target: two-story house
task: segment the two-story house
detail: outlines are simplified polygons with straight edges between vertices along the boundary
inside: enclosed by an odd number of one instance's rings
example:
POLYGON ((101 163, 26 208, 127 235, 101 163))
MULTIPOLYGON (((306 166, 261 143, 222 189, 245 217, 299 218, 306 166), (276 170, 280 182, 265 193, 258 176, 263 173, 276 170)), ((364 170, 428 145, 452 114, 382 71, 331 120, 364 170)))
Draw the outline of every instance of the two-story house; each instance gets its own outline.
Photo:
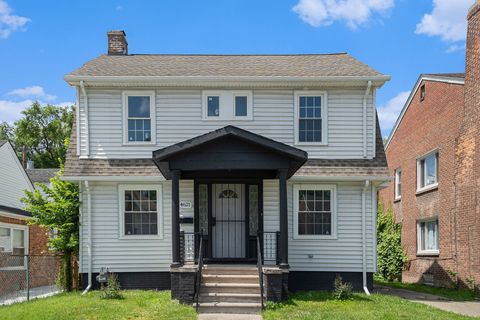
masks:
POLYGON ((250 299, 258 302, 262 291, 267 299, 284 299, 288 290, 330 289, 337 273, 359 290, 371 288, 376 258, 376 196, 378 188, 388 179, 387 165, 376 116, 375 93, 389 78, 346 54, 278 55, 195 55, 129 54, 124 31, 108 32, 108 53, 88 62, 64 78, 77 92, 76 120, 65 168, 65 179, 79 182, 82 194, 80 268, 84 286, 97 287, 95 277, 103 266, 118 274, 123 288, 148 288, 171 289, 173 297, 189 303, 197 293, 204 299, 205 307, 216 298, 226 302, 240 287, 253 294, 250 299), (200 293, 196 288, 194 279, 201 280, 200 293), (198 268, 195 263, 204 263, 204 268, 198 268))
POLYGON ((467 49, 465 73, 443 74, 424 74, 420 76, 391 133, 386 145, 386 153, 390 170, 390 175, 395 177, 390 186, 380 192, 380 196, 386 204, 392 206, 398 222, 402 222, 402 243, 410 260, 403 274, 403 281, 424 283, 439 286, 450 286, 456 282, 464 286, 471 286, 480 281, 480 222, 478 218, 480 211, 480 159, 479 154, 480 130, 480 77, 478 65, 480 58, 480 0, 470 8, 468 15, 467 49))

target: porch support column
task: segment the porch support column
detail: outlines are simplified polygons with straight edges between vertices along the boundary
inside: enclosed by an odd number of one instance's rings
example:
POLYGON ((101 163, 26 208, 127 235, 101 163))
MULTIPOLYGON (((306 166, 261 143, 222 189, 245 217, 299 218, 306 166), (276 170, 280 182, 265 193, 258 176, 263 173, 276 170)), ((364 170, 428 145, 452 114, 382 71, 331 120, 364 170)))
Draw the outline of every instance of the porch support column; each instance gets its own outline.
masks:
POLYGON ((289 269, 288 260, 288 227, 287 204, 287 170, 285 169, 278 170, 279 182, 279 192, 280 202, 279 204, 280 208, 279 212, 280 216, 280 227, 279 252, 280 268, 289 269))
POLYGON ((172 267, 176 267, 180 266, 180 230, 179 215, 180 211, 179 202, 179 181, 181 172, 178 170, 171 171, 172 183, 172 219, 171 217, 172 225, 172 267))

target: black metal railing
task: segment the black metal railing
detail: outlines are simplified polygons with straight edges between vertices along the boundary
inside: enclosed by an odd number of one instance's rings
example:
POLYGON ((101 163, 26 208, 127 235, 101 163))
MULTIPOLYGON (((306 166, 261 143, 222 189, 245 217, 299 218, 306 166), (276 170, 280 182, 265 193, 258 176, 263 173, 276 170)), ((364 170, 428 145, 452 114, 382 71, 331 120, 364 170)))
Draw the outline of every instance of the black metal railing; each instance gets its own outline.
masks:
POLYGON ((182 265, 186 262, 192 262, 192 264, 195 260, 195 247, 196 233, 192 232, 187 232, 181 231, 180 236, 180 257, 181 261, 180 261, 182 265))
POLYGON ((260 241, 260 237, 261 233, 260 232, 257 236, 257 266, 259 277, 260 292, 261 298, 261 303, 262 311, 264 308, 264 294, 263 275, 263 261, 261 247, 260 241))
POLYGON ((199 306, 199 299, 201 283, 202 274, 203 266, 204 247, 203 234, 199 234, 199 244, 198 263, 195 282, 196 287, 195 294, 195 307, 197 312, 198 312, 199 306))
POLYGON ((265 263, 270 264, 277 264, 278 266, 279 260, 279 245, 278 247, 279 239, 279 234, 281 234, 277 231, 278 232, 264 232, 263 235, 263 258, 265 263))

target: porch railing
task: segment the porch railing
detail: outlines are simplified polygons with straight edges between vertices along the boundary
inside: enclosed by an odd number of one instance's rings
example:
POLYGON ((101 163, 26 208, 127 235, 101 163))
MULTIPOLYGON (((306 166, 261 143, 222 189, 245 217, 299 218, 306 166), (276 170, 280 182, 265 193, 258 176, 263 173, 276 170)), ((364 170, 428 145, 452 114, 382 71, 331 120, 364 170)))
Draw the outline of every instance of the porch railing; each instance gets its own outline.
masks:
POLYGON ((196 284, 195 297, 195 307, 197 312, 198 312, 199 306, 199 299, 201 283, 202 274, 203 266, 204 250, 203 235, 199 233, 199 244, 198 263, 197 272, 195 282, 196 280, 195 286, 196 284))
POLYGON ((260 242, 260 238, 261 234, 258 234, 256 244, 257 242, 257 266, 259 278, 259 282, 261 298, 261 305, 262 311, 264 308, 264 293, 263 274, 263 263, 261 247, 260 242))
POLYGON ((180 234, 180 251, 181 263, 184 264, 185 262, 189 262, 193 263, 195 260, 195 242, 196 234, 193 232, 186 232, 182 231, 180 234))
POLYGON ((280 232, 276 231, 277 232, 263 232, 263 260, 265 264, 278 264, 279 260, 278 261, 279 255, 279 245, 278 247, 280 232))

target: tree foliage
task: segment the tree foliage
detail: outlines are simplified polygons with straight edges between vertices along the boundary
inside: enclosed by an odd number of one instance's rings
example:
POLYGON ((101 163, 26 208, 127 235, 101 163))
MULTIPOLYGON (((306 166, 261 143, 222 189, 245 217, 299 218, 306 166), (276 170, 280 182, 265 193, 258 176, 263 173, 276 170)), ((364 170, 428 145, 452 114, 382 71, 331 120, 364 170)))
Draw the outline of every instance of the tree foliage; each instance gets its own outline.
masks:
POLYGON ((379 203, 377 215, 377 249, 378 253, 377 266, 377 274, 387 281, 401 280, 402 271, 408 260, 404 249, 401 243, 401 224, 396 223, 393 212, 391 208, 385 211, 383 203, 379 203))
POLYGON ((38 184, 42 192, 37 188, 34 192, 25 191, 26 196, 20 200, 26 205, 26 210, 32 214, 32 218, 28 223, 40 225, 48 230, 55 231, 49 239, 49 245, 56 251, 63 254, 62 274, 61 278, 65 281, 64 287, 69 292, 72 288, 73 283, 72 268, 72 256, 78 254, 79 236, 79 186, 73 183, 61 180, 61 176, 63 172, 63 168, 50 180, 51 184, 50 188, 43 184, 38 184))
POLYGON ((23 117, 14 123, 14 127, 11 139, 14 141, 14 145, 19 157, 21 153, 22 146, 26 146, 27 155, 28 159, 33 160, 37 168, 58 168, 64 163, 68 146, 65 142, 70 136, 71 128, 73 123, 74 115, 72 107, 62 107, 50 105, 41 106, 38 102, 34 102, 32 106, 22 111, 23 117))
POLYGON ((5 140, 12 141, 14 136, 13 131, 13 127, 9 124, 7 122, 4 122, 0 123, 0 140, 5 140))

